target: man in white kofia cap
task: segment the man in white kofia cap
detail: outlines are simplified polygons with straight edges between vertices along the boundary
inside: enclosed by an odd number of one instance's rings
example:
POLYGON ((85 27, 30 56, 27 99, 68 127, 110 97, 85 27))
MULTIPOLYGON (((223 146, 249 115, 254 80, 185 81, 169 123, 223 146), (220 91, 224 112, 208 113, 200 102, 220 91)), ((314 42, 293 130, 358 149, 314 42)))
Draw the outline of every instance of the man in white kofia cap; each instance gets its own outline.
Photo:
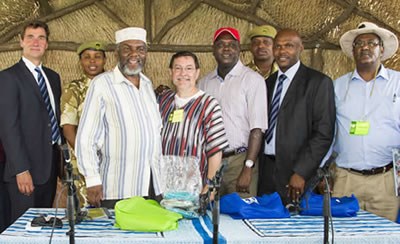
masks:
POLYGON ((399 207, 399 200, 396 196, 392 157, 392 149, 400 147, 400 72, 385 68, 381 62, 389 58, 398 50, 398 40, 395 34, 372 23, 364 22, 359 24, 357 28, 346 32, 340 39, 341 48, 346 55, 354 59, 356 67, 352 72, 348 73, 334 81, 337 122, 337 132, 334 150, 339 154, 336 160, 337 168, 334 183, 333 196, 338 197, 347 196, 354 194, 358 199, 360 208, 371 212, 394 221, 396 219, 399 207))
POLYGON ((112 71, 106 72, 94 78, 90 85, 85 102, 77 135, 76 150, 79 168, 86 180, 88 200, 91 205, 112 208, 118 200, 129 198, 133 196, 146 196, 152 198, 160 194, 159 177, 155 167, 161 154, 160 135, 161 121, 156 100, 151 81, 142 72, 147 57, 146 32, 143 28, 131 27, 120 30, 115 33, 117 47, 115 52, 119 63, 112 71))

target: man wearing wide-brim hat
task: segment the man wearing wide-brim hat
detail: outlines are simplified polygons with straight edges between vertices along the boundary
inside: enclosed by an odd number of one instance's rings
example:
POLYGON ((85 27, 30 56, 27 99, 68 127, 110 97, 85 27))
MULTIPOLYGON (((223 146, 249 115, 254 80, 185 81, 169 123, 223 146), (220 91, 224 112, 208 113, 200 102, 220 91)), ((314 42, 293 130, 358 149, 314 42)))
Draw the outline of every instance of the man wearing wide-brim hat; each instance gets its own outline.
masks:
POLYGON ((116 31, 115 35, 117 44, 116 53, 118 64, 113 70, 95 77, 91 83, 87 95, 78 130, 76 144, 76 152, 79 171, 85 176, 88 200, 91 205, 113 208, 117 201, 135 196, 145 196, 152 197, 161 193, 157 168, 158 163, 161 152, 161 141, 160 137, 161 125, 161 119, 151 81, 142 72, 147 56, 146 29, 135 27, 130 27, 116 31))
POLYGON ((381 62, 391 57, 396 51, 398 47, 398 40, 395 34, 372 23, 362 22, 356 29, 346 32, 340 39, 341 48, 346 55, 354 59, 356 67, 354 71, 348 73, 334 81, 337 116, 337 134, 334 149, 338 154, 336 162, 337 168, 334 183, 333 196, 338 197, 347 196, 354 194, 358 199, 361 208, 394 221, 396 219, 399 206, 399 201, 396 195, 392 158, 392 148, 400 148, 400 72, 385 68, 381 62))

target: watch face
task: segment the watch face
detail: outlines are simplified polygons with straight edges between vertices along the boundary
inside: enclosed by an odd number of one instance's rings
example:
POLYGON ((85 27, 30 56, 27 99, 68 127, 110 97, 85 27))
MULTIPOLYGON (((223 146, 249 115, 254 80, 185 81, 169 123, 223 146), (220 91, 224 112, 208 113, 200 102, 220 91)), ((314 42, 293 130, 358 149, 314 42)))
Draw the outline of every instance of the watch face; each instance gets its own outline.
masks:
POLYGON ((249 168, 253 167, 254 166, 254 162, 251 160, 246 160, 245 162, 245 166, 249 168))

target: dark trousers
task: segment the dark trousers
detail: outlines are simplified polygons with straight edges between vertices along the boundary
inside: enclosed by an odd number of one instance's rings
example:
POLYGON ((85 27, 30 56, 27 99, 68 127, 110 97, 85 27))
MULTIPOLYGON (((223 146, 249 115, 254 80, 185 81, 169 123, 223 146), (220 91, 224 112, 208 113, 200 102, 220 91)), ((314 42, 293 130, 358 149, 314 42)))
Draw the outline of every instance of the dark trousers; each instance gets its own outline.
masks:
POLYGON ((268 156, 263 153, 260 153, 259 158, 259 171, 258 186, 258 190, 257 194, 258 196, 262 196, 264 194, 270 194, 276 191, 275 183, 274 179, 275 161, 275 157, 273 156, 268 156))
POLYGON ((34 183, 34 189, 33 193, 29 197, 19 192, 18 186, 15 179, 13 179, 9 182, 6 183, 12 205, 11 206, 11 221, 13 222, 19 218, 25 212, 30 208, 51 208, 54 198, 56 192, 57 174, 58 166, 60 163, 60 152, 57 147, 58 146, 53 146, 52 165, 51 173, 50 177, 46 183, 38 185, 34 183))
POLYGON ((10 201, 8 191, 6 185, 3 181, 3 179, 5 164, 4 162, 0 162, 0 233, 4 231, 11 223, 10 208, 10 201))

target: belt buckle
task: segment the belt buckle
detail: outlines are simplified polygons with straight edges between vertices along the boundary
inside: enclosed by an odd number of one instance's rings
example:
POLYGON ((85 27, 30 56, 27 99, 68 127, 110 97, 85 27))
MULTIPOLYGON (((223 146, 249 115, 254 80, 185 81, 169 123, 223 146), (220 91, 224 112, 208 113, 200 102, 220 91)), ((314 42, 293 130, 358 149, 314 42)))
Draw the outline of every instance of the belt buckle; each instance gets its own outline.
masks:
POLYGON ((367 170, 363 169, 365 170, 360 170, 361 175, 372 175, 373 173, 372 168, 371 170, 367 170))
POLYGON ((378 169, 380 168, 372 168, 370 171, 371 175, 374 175, 378 173, 378 169))

